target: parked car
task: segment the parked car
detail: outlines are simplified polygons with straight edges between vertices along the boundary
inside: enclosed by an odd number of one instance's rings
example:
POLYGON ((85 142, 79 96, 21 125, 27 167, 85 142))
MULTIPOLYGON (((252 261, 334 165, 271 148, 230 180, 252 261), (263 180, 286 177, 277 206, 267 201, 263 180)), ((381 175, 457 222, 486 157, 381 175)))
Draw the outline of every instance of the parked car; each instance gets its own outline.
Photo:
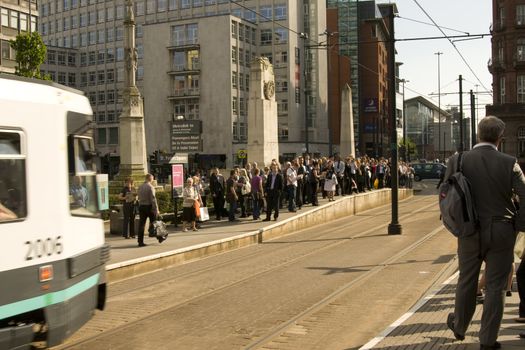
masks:
POLYGON ((414 181, 420 181, 423 179, 439 179, 441 174, 446 171, 446 165, 439 163, 413 163, 412 166, 414 169, 414 181))

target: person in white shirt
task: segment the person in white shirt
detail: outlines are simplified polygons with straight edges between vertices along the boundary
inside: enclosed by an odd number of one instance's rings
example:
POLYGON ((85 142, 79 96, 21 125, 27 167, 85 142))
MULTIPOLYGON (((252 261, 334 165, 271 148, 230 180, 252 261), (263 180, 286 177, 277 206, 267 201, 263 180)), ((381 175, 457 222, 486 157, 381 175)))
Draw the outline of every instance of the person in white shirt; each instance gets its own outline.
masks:
POLYGON ((288 212, 296 212, 295 196, 296 192, 297 184, 297 172, 289 161, 286 164, 286 188, 288 196, 288 212))
POLYGON ((334 172, 337 178, 336 195, 340 195, 343 196, 346 194, 345 191, 346 181, 345 177, 346 163, 341 159, 339 154, 336 154, 335 158, 334 167, 334 172))

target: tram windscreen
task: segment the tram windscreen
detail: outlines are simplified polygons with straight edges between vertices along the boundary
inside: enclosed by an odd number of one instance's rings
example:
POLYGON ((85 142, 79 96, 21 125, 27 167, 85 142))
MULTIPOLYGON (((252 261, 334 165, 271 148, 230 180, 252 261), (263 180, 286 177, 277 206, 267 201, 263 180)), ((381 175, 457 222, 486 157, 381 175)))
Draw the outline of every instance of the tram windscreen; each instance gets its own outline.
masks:
POLYGON ((19 130, 0 130, 0 223, 10 221, 22 219, 27 216, 26 185, 25 159, 26 157, 25 153, 24 140, 25 134, 19 130))
POLYGON ((94 216, 98 217, 98 196, 96 180, 96 169, 95 158, 96 154, 92 137, 91 122, 90 124, 91 117, 74 113, 68 113, 68 131, 72 132, 68 137, 69 187, 69 195, 70 211, 72 215, 79 216, 94 216))

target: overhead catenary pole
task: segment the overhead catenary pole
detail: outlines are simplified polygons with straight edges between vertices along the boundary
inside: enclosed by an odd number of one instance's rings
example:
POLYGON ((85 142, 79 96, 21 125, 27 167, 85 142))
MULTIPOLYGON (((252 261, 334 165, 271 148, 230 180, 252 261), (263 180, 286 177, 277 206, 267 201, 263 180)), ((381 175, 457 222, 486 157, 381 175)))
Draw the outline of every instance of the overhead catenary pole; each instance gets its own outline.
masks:
POLYGON ((459 138, 460 138, 459 143, 459 147, 458 151, 460 152, 464 151, 464 140, 463 119, 463 91, 462 82, 463 80, 462 75, 459 75, 459 124, 459 129, 460 133, 459 138))
POLYGON ((305 134, 305 150, 306 154, 309 154, 309 140, 308 109, 308 105, 307 82, 308 75, 307 66, 307 45, 308 33, 300 33, 300 36, 303 41, 303 53, 304 61, 303 59, 304 82, 304 112, 305 134))
POLYGON ((476 118, 476 109, 475 96, 473 90, 470 90, 470 94, 471 112, 471 147, 473 148, 476 143, 476 125, 477 127, 476 118))
POLYGON ((394 24, 395 12, 394 14, 395 5, 391 4, 389 7, 389 29, 388 62, 388 73, 389 77, 388 82, 389 99, 388 103, 390 111, 390 125, 391 139, 390 139, 392 167, 391 168, 391 185, 392 211, 391 222, 388 227, 388 234, 393 235, 402 234, 402 228, 398 221, 398 149, 397 140, 396 117, 396 96, 395 51, 395 37, 394 24))
POLYGON ((440 52, 436 52, 435 55, 437 55, 438 61, 438 153, 437 151, 438 157, 441 152, 441 139, 439 135, 441 135, 441 99, 440 74, 440 56, 444 53, 440 52))
POLYGON ((403 126, 403 130, 402 128, 403 136, 403 143, 404 149, 403 160, 407 162, 407 152, 406 127, 406 118, 405 97, 405 83, 409 82, 408 80, 404 79, 401 80, 402 84, 403 106, 402 105, 403 120, 402 118, 403 126))

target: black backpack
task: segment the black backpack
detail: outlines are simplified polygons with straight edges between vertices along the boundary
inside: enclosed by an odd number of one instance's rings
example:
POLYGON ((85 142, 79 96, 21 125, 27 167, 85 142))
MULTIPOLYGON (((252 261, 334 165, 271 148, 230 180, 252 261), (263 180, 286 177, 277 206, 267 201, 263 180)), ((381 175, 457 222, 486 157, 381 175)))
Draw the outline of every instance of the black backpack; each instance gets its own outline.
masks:
POLYGON ((459 238, 469 236, 479 232, 479 220, 477 212, 473 202, 470 184, 468 180, 464 175, 462 171, 462 157, 463 153, 459 153, 457 163, 456 172, 451 175, 446 181, 442 183, 439 189, 439 206, 441 214, 441 218, 445 227, 455 236, 459 238))

